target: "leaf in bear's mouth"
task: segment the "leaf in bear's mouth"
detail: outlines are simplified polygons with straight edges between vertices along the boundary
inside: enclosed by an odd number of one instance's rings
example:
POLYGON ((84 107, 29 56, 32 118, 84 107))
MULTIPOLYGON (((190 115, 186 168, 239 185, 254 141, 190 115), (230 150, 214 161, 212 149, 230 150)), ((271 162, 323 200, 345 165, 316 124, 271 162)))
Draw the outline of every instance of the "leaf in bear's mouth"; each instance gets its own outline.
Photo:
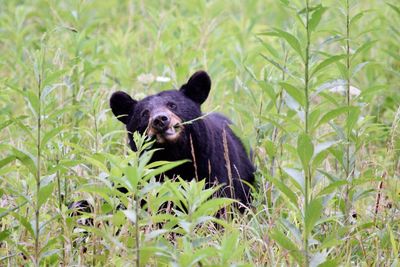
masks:
POLYGON ((172 126, 172 128, 178 133, 182 130, 183 126, 182 128, 182 124, 178 123, 172 126))

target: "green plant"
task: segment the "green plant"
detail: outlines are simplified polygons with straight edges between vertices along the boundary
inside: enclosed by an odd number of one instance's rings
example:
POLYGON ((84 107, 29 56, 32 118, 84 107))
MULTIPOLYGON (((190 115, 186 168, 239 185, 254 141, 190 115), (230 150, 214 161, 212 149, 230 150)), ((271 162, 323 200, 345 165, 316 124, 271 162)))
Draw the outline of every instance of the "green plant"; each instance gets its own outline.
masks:
POLYGON ((0 14, 0 265, 81 265, 266 266, 398 265, 399 245, 399 76, 400 7, 395 0, 384 4, 372 1, 343 0, 245 1, 165 1, 150 0, 120 1, 39 1, 3 1, 0 14), (155 92, 178 87, 188 74, 204 68, 213 76, 213 91, 204 106, 204 112, 223 112, 235 122, 232 127, 252 154, 257 166, 257 183, 253 198, 253 207, 244 214, 227 207, 228 216, 215 217, 216 211, 230 204, 232 200, 209 198, 216 188, 204 188, 204 182, 184 181, 176 179, 157 182, 157 174, 180 163, 148 162, 152 152, 144 137, 135 136, 142 152, 132 153, 124 140, 126 134, 122 126, 110 114, 108 100, 113 91, 125 90, 138 99, 155 92), (86 199, 94 208, 94 212, 79 216, 93 221, 93 226, 79 224, 76 217, 70 217, 69 203, 86 199), (127 195, 117 191, 119 185, 129 189, 127 195), (138 78, 142 75, 152 77, 150 83, 138 78))

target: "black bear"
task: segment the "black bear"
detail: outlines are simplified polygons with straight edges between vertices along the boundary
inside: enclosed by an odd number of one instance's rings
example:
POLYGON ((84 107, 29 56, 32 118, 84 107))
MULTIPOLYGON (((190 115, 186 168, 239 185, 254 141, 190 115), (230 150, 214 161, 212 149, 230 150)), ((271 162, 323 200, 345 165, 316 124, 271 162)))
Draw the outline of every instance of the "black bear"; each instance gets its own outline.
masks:
POLYGON ((127 93, 120 91, 114 93, 109 101, 112 111, 117 118, 126 125, 130 146, 135 152, 136 148, 133 139, 132 133, 136 131, 154 138, 155 142, 152 148, 160 148, 153 155, 151 161, 172 161, 186 159, 191 160, 165 173, 169 177, 179 176, 184 180, 199 179, 206 179, 207 186, 218 184, 223 184, 220 195, 235 198, 245 205, 249 205, 250 197, 250 189, 249 184, 253 184, 255 168, 249 158, 241 141, 232 131, 229 126, 230 120, 216 112, 203 116, 200 106, 208 97, 211 87, 211 81, 209 75, 204 71, 198 71, 192 75, 188 81, 178 90, 165 91, 147 97, 139 101, 132 99, 127 93))

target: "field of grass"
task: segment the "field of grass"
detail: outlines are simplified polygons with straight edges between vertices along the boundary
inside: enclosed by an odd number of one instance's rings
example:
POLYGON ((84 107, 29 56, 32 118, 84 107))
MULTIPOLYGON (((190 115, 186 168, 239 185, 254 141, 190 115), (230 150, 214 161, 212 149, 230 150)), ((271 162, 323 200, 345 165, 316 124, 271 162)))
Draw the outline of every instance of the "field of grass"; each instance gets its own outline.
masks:
MULTIPOLYGON (((396 1, 326 0, 168 1, 144 0, 123 1, 79 0, 0 0, 0 266, 313 266, 400 266, 400 4, 396 1), (253 205, 244 215, 227 206, 228 215, 218 219, 214 213, 231 201, 226 199, 208 199, 215 189, 203 189, 204 182, 169 181, 162 184, 155 182, 154 175, 170 167, 173 163, 147 165, 150 151, 140 154, 128 151, 124 126, 110 113, 108 101, 113 92, 122 89, 138 99, 166 89, 179 88, 194 71, 206 69, 213 81, 210 96, 203 106, 203 112, 217 111, 228 115, 234 123, 233 129, 242 139, 247 148, 252 148, 257 169, 253 205), (80 217, 93 222, 94 226, 80 224, 69 212, 68 203, 86 198, 93 205, 94 212, 80 217), (185 205, 187 212, 174 208, 166 212, 159 209, 166 202, 178 206, 185 205), (125 196, 111 185, 123 180, 129 191, 125 196), (149 204, 143 207, 136 204, 144 199, 149 204)), ((143 137, 135 136, 143 152, 148 146, 143 137)))

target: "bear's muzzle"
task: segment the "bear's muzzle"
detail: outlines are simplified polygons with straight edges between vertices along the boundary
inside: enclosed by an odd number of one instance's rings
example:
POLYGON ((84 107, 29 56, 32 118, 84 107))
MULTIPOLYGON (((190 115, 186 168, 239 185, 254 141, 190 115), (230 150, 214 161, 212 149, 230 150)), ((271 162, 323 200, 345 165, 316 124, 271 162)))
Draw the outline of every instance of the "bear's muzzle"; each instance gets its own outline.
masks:
POLYGON ((152 112, 150 116, 147 133, 148 136, 156 138, 156 142, 161 144, 168 142, 176 142, 178 139, 184 127, 181 125, 182 121, 176 114, 167 109, 159 110, 152 112))

